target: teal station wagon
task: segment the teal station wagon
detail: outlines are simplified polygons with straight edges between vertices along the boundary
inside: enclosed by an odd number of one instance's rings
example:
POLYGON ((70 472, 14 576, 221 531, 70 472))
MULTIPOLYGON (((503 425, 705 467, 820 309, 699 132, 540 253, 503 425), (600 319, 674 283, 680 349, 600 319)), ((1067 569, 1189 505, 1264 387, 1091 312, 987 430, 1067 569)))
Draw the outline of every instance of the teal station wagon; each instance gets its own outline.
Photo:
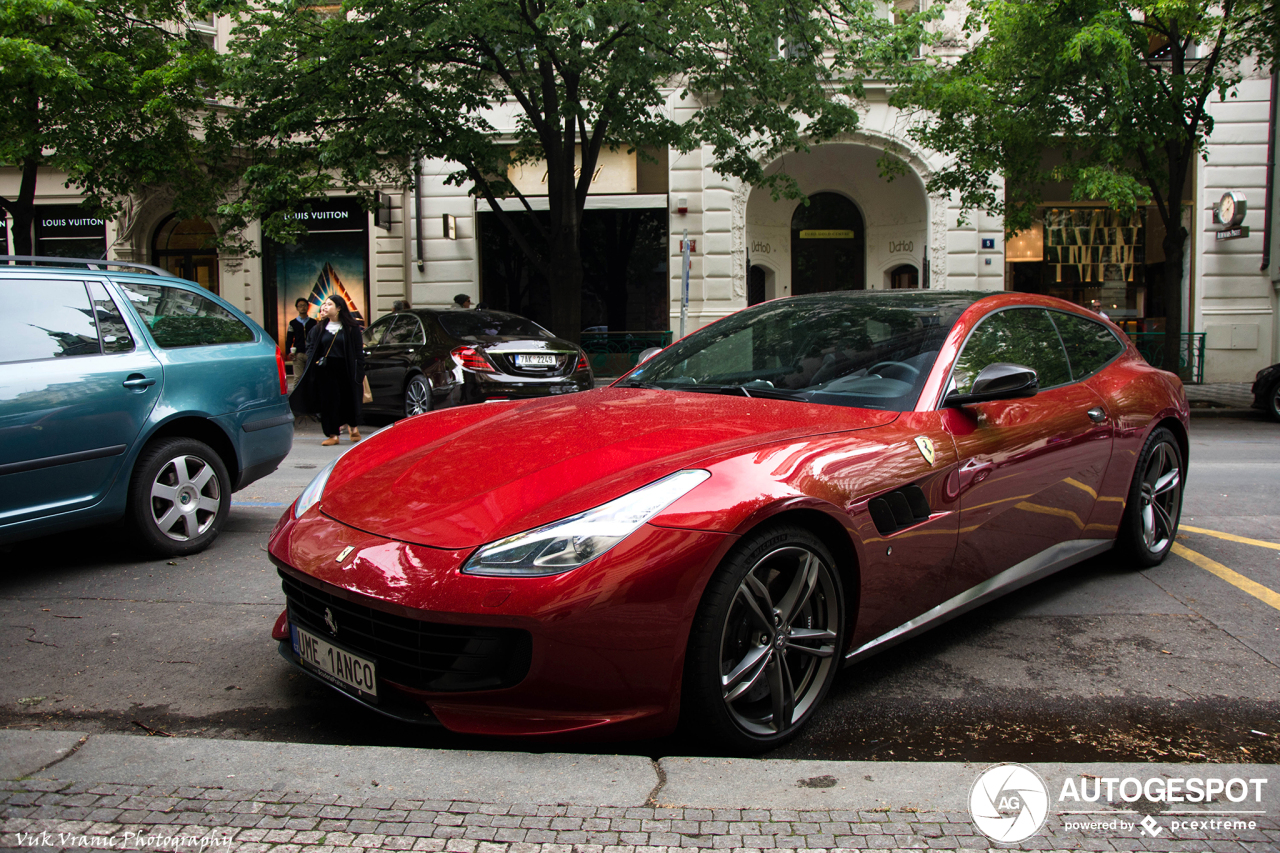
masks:
POLYGON ((273 471, 290 451, 293 433, 283 361, 278 348, 260 326, 225 301, 202 288, 156 268, 106 261, 0 257, 0 262, 20 260, 33 265, 0 265, 0 516, 0 544, 125 518, 142 545, 156 554, 174 555, 198 552, 213 542, 229 513, 232 493, 273 471))

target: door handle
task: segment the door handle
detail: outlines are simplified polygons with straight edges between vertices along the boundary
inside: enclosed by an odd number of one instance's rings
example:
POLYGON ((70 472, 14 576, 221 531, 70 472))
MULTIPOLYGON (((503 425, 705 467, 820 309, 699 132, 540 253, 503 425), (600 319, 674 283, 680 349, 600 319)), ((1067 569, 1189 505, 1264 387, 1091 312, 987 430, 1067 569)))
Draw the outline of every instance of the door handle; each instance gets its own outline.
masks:
POLYGON ((1103 423, 1107 417, 1105 411, 1100 407, 1095 407, 1087 411, 1087 416, 1095 423, 1103 423))
POLYGON ((124 387, 129 389, 140 390, 153 385, 158 381, 154 378, 146 377, 140 374, 132 374, 122 382, 124 387))

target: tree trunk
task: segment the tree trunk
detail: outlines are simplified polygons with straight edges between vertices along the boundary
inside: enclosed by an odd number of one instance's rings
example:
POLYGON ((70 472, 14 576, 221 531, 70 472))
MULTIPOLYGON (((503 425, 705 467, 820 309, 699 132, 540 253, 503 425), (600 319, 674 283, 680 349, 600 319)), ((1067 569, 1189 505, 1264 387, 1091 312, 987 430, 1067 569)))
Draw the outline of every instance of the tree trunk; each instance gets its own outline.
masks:
POLYGON ((558 336, 575 343, 580 342, 583 271, 580 241, 580 229, 575 221, 572 225, 554 224, 551 236, 550 257, 551 331, 558 336))
POLYGON ((38 168, 38 161, 31 159, 23 160, 20 187, 17 198, 7 206, 12 218, 12 226, 11 237, 13 245, 13 255, 34 255, 34 243, 33 228, 35 217, 34 203, 38 168))
POLYGON ((1167 222, 1163 241, 1164 267, 1163 300, 1165 304, 1165 335, 1162 353, 1162 368, 1183 376, 1179 368, 1180 360, 1185 349, 1182 345, 1181 333, 1183 324, 1182 310, 1183 282, 1183 257, 1188 232, 1183 228, 1181 220, 1181 204, 1170 205, 1170 210, 1178 216, 1174 222, 1167 222))

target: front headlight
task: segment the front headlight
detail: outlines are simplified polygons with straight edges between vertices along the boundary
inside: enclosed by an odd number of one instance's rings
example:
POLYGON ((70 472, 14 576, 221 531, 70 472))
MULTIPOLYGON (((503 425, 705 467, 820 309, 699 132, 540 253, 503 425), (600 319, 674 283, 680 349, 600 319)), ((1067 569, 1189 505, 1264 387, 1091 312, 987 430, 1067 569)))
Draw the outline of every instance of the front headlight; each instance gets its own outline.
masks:
POLYGON ((298 518, 319 501, 330 476, 341 457, 340 455, 323 468, 304 489, 295 503, 294 512, 294 517, 298 518))
POLYGON ((472 575, 537 577, 561 573, 581 566, 605 553, 679 498, 707 479, 711 474, 704 470, 686 470, 675 473, 598 507, 533 530, 522 532, 482 547, 463 565, 462 572, 472 575))

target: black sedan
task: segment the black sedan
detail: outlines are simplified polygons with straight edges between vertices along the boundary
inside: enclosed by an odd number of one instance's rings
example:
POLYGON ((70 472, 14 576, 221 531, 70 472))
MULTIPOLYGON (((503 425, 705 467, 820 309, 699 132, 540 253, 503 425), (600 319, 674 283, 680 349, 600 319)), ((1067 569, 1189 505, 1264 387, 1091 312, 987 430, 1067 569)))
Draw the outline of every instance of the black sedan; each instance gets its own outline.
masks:
POLYGON ((372 413, 407 417, 440 407, 496 400, 532 398, 590 390, 595 382, 586 356, 577 345, 556 337, 526 317, 499 311, 411 309, 386 316, 371 324, 364 335, 366 373, 374 399, 363 407, 372 413))
POLYGON ((1254 397, 1253 407, 1263 410, 1274 420, 1280 421, 1280 362, 1262 370, 1256 375, 1252 390, 1254 397))

